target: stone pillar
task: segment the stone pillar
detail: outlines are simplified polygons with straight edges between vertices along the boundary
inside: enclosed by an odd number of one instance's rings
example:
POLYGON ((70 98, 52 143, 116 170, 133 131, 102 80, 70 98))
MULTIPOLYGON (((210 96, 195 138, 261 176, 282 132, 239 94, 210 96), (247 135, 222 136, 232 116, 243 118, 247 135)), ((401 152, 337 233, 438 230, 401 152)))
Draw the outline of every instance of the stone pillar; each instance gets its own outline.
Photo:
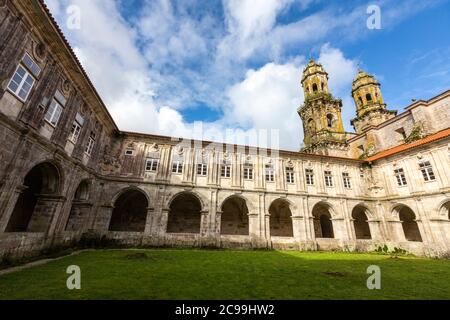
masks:
POLYGON ((391 240, 397 242, 405 242, 406 240, 402 225, 402 222, 398 220, 391 220, 387 222, 390 227, 391 233, 391 240))
MULTIPOLYGON (((18 199, 21 194, 25 191, 26 187, 21 185, 17 187, 15 192, 13 192, 11 196, 7 202, 7 204, 4 211, 2 215, 0 215, 0 233, 6 232, 5 231, 12 214, 18 199)), ((2 191, 7 193, 7 190, 2 191)))
POLYGON ((259 214, 257 213, 250 213, 248 214, 249 220, 249 233, 250 237, 254 240, 259 240, 260 236, 259 219, 259 214))
POLYGON ((203 237, 208 236, 209 232, 209 211, 205 210, 204 210, 202 211, 201 212, 200 232, 200 236, 203 237))
POLYGON ((372 240, 377 241, 384 241, 384 239, 381 227, 381 220, 375 219, 373 220, 368 220, 369 227, 371 234, 372 240))
POLYGON ((447 249, 450 249, 450 220, 440 218, 436 218, 434 219, 430 219, 430 226, 434 235, 435 241, 441 245, 447 247, 447 249))
POLYGON ((292 216, 293 233, 294 237, 297 241, 303 241, 307 240, 307 234, 305 222, 305 218, 302 216, 292 216))
MULTIPOLYGON (((216 238, 219 239, 220 239, 221 233, 221 219, 223 212, 221 211, 217 211, 215 215, 215 222, 214 227, 215 227, 213 231, 216 238)), ((250 224, 249 227, 250 229, 250 224)))
POLYGON ((345 219, 343 218, 332 218, 331 221, 332 221, 334 236, 335 239, 342 240, 348 240, 348 237, 346 236, 345 227, 345 219))
POLYGON ((93 229, 97 231, 108 231, 109 229, 109 225, 111 220, 112 214, 114 207, 110 205, 103 205, 98 208, 98 212, 95 219, 93 226, 93 229))
POLYGON ((160 237, 164 237, 167 232, 168 219, 169 213, 169 209, 167 208, 163 208, 161 212, 160 218, 158 224, 155 224, 154 229, 155 234, 160 237))
POLYGON ((53 221, 57 220, 56 218, 60 212, 63 206, 65 198, 58 196, 44 195, 40 195, 35 206, 34 211, 30 220, 28 227, 27 232, 41 232, 50 234, 54 231, 53 225, 53 221))
POLYGON ((306 226, 309 230, 308 235, 307 235, 309 240, 313 240, 314 241, 316 240, 316 236, 314 226, 314 217, 310 216, 309 216, 305 218, 306 226))
POLYGON ((152 234, 153 225, 155 222, 154 208, 149 207, 148 209, 147 207, 147 215, 145 227, 144 233, 147 237, 148 236, 152 234))

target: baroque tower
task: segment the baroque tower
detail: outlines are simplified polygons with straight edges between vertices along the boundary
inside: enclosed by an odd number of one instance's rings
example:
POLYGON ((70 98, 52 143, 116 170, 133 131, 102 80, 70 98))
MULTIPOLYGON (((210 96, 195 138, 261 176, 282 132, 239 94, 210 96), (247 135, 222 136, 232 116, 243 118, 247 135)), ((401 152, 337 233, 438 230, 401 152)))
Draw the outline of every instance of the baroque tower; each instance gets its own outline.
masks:
POLYGON ((357 117, 350 122, 352 124, 357 134, 361 134, 370 128, 378 125, 396 116, 397 111, 388 111, 383 99, 380 87, 380 83, 378 83, 374 76, 368 74, 361 69, 353 82, 352 89, 352 95, 355 102, 357 113, 357 117))
POLYGON ((312 59, 305 68, 301 82, 304 91, 305 103, 298 109, 298 113, 302 119, 304 131, 304 142, 305 146, 302 152, 330 155, 338 155, 347 149, 347 134, 344 129, 341 115, 342 101, 334 98, 329 92, 328 81, 328 75, 321 64, 317 63, 312 59))

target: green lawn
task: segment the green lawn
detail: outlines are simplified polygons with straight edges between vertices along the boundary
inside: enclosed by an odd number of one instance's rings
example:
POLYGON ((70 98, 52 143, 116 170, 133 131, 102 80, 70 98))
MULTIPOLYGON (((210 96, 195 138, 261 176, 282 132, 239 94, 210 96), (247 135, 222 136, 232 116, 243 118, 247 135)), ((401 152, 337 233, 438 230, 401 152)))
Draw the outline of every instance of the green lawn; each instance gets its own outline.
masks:
POLYGON ((228 251, 188 250, 156 250, 105 250, 84 252, 78 255, 66 257, 60 260, 0 277, 0 299, 381 299, 450 299, 450 261, 425 259, 409 257, 392 258, 384 255, 368 254, 286 252, 282 251, 228 251), (369 265, 379 265, 382 273, 382 290, 368 290, 366 286, 366 270, 369 265), (70 265, 80 265, 82 289, 70 291, 66 287, 67 274, 65 269, 70 265), (137 255, 144 252, 147 258, 137 255))

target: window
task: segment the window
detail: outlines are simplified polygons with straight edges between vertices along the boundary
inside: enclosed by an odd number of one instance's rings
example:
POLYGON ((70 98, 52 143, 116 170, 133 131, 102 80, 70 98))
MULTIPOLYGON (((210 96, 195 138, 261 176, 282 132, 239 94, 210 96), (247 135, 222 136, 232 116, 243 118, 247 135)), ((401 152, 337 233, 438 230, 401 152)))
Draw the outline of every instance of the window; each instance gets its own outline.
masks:
POLYGON ((359 105, 362 106, 363 105, 363 101, 361 97, 358 97, 359 105))
POLYGON ((159 160, 155 158, 151 158, 146 160, 146 166, 145 171, 150 172, 156 172, 158 167, 158 164, 159 160))
POLYGON ((342 174, 343 178, 343 183, 345 188, 350 189, 351 189, 351 180, 349 174, 350 173, 344 173, 342 174))
POLYGON ((324 172, 325 176, 325 183, 327 187, 333 187, 333 179, 331 171, 326 171, 324 172))
POLYGON ((175 155, 173 156, 172 167, 172 173, 178 174, 182 174, 183 172, 183 163, 184 163, 182 155, 175 155))
POLYGON ((77 143, 81 130, 81 126, 77 121, 73 121, 75 122, 73 123, 69 137, 69 140, 75 144, 77 143))
POLYGON ((436 179, 435 176, 431 163, 429 161, 425 161, 418 164, 422 173, 425 181, 427 182, 429 181, 433 181, 436 179))
POLYGON ((125 155, 129 156, 133 156, 134 154, 134 150, 132 149, 128 149, 125 151, 125 155))
POLYGON ((313 92, 317 92, 318 90, 318 88, 317 84, 314 83, 313 86, 313 92))
POLYGON ((396 130, 395 130, 400 136, 401 139, 404 140, 407 138, 406 132, 405 132, 404 128, 400 128, 396 130))
POLYGON ((366 98, 367 102, 368 102, 372 101, 372 97, 371 94, 366 94, 366 98))
POLYGON ((221 166, 221 177, 226 178, 230 178, 231 176, 231 165, 229 161, 226 161, 224 160, 221 166))
POLYGON ((294 168, 292 167, 286 167, 286 182, 290 184, 291 184, 295 183, 294 172, 294 168))
POLYGON ((59 120, 62 113, 63 107, 66 103, 66 100, 59 90, 57 90, 44 118, 47 122, 49 122, 52 126, 56 126, 59 120))
POLYGON ((85 149, 85 153, 90 156, 92 155, 92 153, 95 143, 95 139, 96 137, 94 132, 91 132, 90 136, 89 137, 88 142, 85 149))
POLYGON ((53 99, 48 109, 44 118, 45 120, 53 126, 56 127, 62 113, 62 106, 54 99, 53 99))
POLYGON ((266 164, 265 169, 265 178, 267 182, 274 182, 274 169, 272 164, 266 164))
POLYGON ((35 78, 33 77, 38 77, 41 71, 38 65, 32 60, 28 54, 25 55, 15 72, 8 85, 8 89, 22 101, 26 101, 28 97, 35 82, 35 78))
POLYGON ((76 144, 80 135, 82 127, 84 123, 84 119, 78 112, 76 116, 76 117, 71 129, 69 137, 69 140, 75 144, 76 144))
POLYGON ((401 169, 396 169, 394 170, 394 174, 397 180, 398 186, 406 186, 407 184, 407 182, 405 174, 403 168, 399 168, 401 169))
POLYGON ((306 178, 306 184, 309 185, 314 185, 314 174, 313 169, 307 169, 305 170, 306 178))
POLYGON ((207 164, 203 163, 199 163, 198 165, 197 163, 197 174, 200 176, 206 176, 207 174, 207 164))
POLYGON ((327 117, 327 126, 330 128, 332 128, 333 124, 333 116, 332 114, 328 114, 327 117))
POLYGON ((253 167, 252 163, 248 162, 247 161, 244 165, 244 179, 247 180, 253 180, 253 167))

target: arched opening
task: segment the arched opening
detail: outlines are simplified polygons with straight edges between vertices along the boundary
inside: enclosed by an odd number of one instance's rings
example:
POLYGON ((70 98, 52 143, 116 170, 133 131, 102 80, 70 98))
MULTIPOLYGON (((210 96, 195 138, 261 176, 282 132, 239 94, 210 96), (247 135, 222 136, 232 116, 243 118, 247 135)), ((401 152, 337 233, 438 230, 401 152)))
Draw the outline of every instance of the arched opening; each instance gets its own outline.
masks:
POLYGON ((318 87, 316 83, 314 83, 312 87, 313 88, 313 92, 317 92, 318 91, 318 87))
POLYGON ((315 205, 313 209, 314 225, 314 229, 316 238, 334 238, 334 232, 331 218, 332 218, 329 207, 324 204, 320 203, 315 205))
POLYGON ((292 214, 290 209, 290 205, 287 201, 280 199, 274 201, 271 205, 269 209, 270 219, 270 232, 271 236, 286 237, 293 237, 293 233, 292 214))
POLYGON ((330 128, 332 128, 333 124, 333 115, 331 114, 327 114, 327 126, 330 128))
POLYGON ((249 221, 248 214, 249 212, 245 200, 239 197, 235 196, 227 199, 222 205, 221 226, 221 235, 249 235, 249 221))
POLYGON ((308 122, 308 126, 309 130, 311 133, 315 132, 315 124, 313 119, 309 119, 308 122))
POLYGON ((52 164, 47 162, 38 165, 31 169, 25 177, 23 184, 22 191, 19 196, 12 213, 5 231, 8 232, 45 232, 49 227, 53 214, 52 210, 55 204, 50 197, 55 196, 59 193, 60 175, 58 169, 52 164))
POLYGON ((149 205, 146 195, 141 191, 132 189, 124 192, 116 199, 113 210, 109 227, 109 231, 128 232, 144 232, 147 216, 147 209, 149 205))
POLYGON ((441 215, 447 219, 449 219, 450 221, 450 201, 447 202, 442 206, 441 211, 442 212, 441 215))
POLYGON ((422 238, 420 232, 416 219, 415 213, 410 208, 406 206, 402 206, 398 211, 399 214, 399 218, 402 223, 402 226, 406 240, 409 241, 422 242, 422 238))
POLYGON ((87 217, 89 216, 91 205, 87 202, 89 198, 90 180, 84 180, 80 182, 73 199, 70 214, 66 226, 65 231, 78 231, 82 230, 85 224, 87 217))
POLYGON ((202 206, 198 198, 194 195, 190 193, 183 193, 176 196, 171 203, 168 217, 167 232, 170 233, 200 233, 201 215, 202 206))
POLYGON ((90 182, 87 180, 83 180, 79 185, 76 191, 74 198, 74 200, 79 201, 87 201, 89 197, 89 188, 90 182))
POLYGON ((366 208, 362 206, 357 206, 353 209, 352 214, 353 221, 356 237, 356 239, 371 239, 371 234, 367 216, 366 213, 366 208))
POLYGON ((358 97, 359 105, 362 106, 363 104, 363 99, 360 97, 358 97))
POLYGON ((367 102, 373 101, 372 100, 372 96, 369 92, 367 95, 366 93, 366 98, 367 102))

